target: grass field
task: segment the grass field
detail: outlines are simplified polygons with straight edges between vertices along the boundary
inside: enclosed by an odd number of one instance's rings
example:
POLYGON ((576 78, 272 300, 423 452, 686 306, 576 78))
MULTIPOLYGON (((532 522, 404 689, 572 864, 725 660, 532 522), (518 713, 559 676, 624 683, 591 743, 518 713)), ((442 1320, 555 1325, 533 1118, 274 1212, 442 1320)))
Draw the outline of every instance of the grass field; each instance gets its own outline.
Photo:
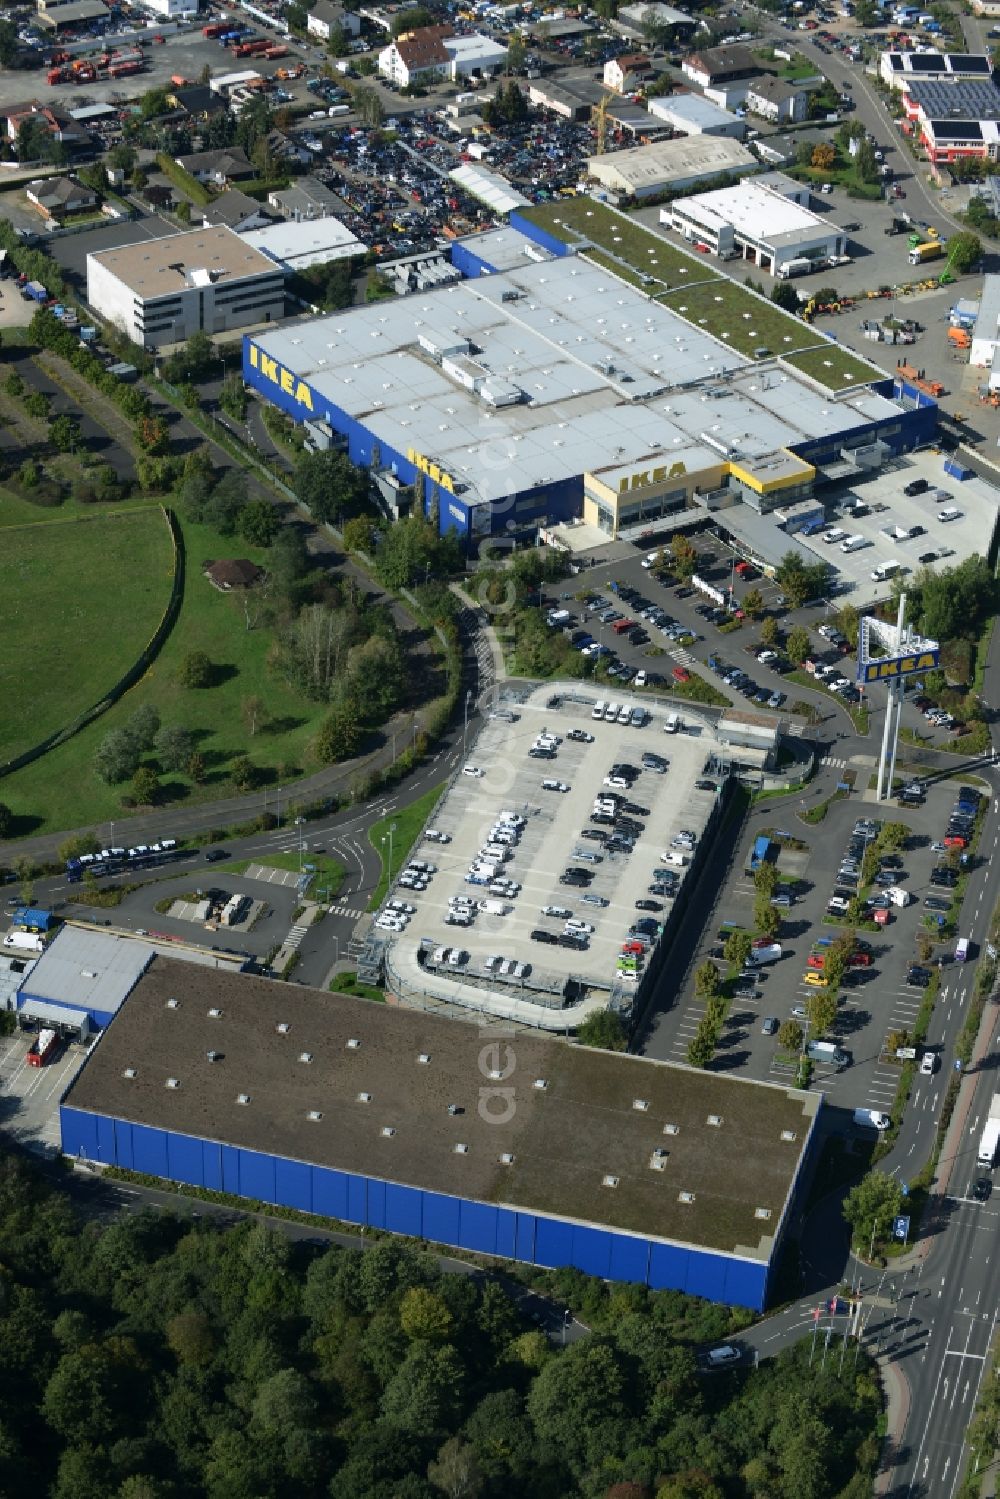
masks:
POLYGON ((4 602, 0 650, 0 762, 21 752, 69 722, 103 696, 135 659, 153 634, 169 598, 173 568, 172 544, 166 521, 158 508, 95 513, 92 506, 86 519, 36 520, 51 513, 28 506, 37 522, 6 529, 0 551, 0 595, 4 602))
POLYGON ((652 275, 667 286, 674 286, 687 281, 717 281, 722 279, 700 255, 683 253, 662 237, 651 232, 641 225, 587 197, 575 197, 520 210, 523 216, 571 246, 586 238, 604 250, 615 260, 623 261, 642 275, 652 275))
POLYGON ((804 323, 730 281, 721 280, 715 284, 699 285, 665 294, 658 298, 661 303, 697 326, 702 327, 741 354, 752 356, 758 349, 767 349, 772 355, 783 355, 815 344, 816 336, 804 323))
MULTIPOLYGON (((182 523, 186 553, 185 596, 177 623, 150 671, 118 704, 77 735, 41 759, 3 779, 2 799, 15 811, 17 835, 103 824, 121 814, 123 786, 108 786, 98 779, 92 768, 94 751, 106 733, 122 725, 141 703, 155 704, 164 724, 179 724, 191 731, 207 766, 203 784, 195 789, 184 775, 170 774, 163 777, 161 804, 232 795, 228 766, 235 756, 246 753, 272 783, 296 776, 306 764, 308 745, 321 716, 321 706, 307 702, 268 669, 267 659, 274 639, 269 629, 246 629, 241 598, 216 592, 201 575, 205 561, 242 556, 263 564, 266 555, 237 538, 222 538, 208 528, 182 523), (205 650, 216 669, 216 685, 203 689, 183 689, 176 678, 181 659, 192 650, 205 650), (243 722, 242 700, 258 695, 265 703, 266 717, 251 738, 243 722)), ((0 496, 0 526, 7 506, 0 496)))
POLYGON ((788 356, 788 363, 832 390, 844 389, 858 383, 866 383, 881 377, 880 373, 852 353, 835 345, 830 344, 817 348, 810 348, 788 356))
POLYGON ((385 898, 390 882, 388 837, 391 823, 396 826, 392 836, 392 877, 399 873, 425 821, 441 796, 444 785, 439 785, 426 793, 411 804, 373 824, 369 830, 369 841, 381 858, 382 870, 379 882, 369 904, 369 910, 376 911, 385 898))

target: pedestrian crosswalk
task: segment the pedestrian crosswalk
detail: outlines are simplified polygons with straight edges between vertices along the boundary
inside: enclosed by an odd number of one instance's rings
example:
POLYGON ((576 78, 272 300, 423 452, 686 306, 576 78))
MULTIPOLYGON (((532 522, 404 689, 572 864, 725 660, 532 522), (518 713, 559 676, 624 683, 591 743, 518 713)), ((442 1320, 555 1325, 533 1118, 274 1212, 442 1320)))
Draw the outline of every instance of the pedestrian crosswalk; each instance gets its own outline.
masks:
POLYGON ((295 924, 289 931, 282 946, 287 948, 296 949, 300 946, 309 928, 299 924, 295 924))
POLYGON ((806 731, 806 725, 792 722, 788 726, 788 733, 789 737, 802 737, 806 731))
POLYGON ((695 658, 690 651, 682 647, 678 647, 668 652, 669 657, 679 664, 688 667, 696 664, 695 658))
POLYGON ((343 903, 332 903, 329 907, 330 913, 337 916, 358 919, 367 914, 364 910, 351 907, 343 903))
POLYGON ((823 760, 824 765, 831 768, 842 769, 847 768, 849 763, 846 759, 836 756, 825 756, 823 760))

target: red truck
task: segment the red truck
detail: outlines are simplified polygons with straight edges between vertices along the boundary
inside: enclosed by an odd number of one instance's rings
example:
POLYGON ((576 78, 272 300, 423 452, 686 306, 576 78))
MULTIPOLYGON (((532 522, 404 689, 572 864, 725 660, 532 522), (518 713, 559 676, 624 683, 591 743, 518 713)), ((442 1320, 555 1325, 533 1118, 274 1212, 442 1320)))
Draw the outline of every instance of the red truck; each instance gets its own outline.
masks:
POLYGON ((128 76, 142 72, 144 69, 144 62, 140 61, 130 61, 132 62, 114 63, 109 67, 108 72, 109 77, 113 79, 128 76))
POLYGON ((218 23, 207 25, 202 28, 202 33, 205 38, 216 39, 230 29, 229 22, 225 23, 218 23))
POLYGON ((52 1057, 58 1046, 58 1035, 54 1030, 46 1028, 40 1031, 28 1050, 27 1055, 28 1066, 41 1067, 52 1057))

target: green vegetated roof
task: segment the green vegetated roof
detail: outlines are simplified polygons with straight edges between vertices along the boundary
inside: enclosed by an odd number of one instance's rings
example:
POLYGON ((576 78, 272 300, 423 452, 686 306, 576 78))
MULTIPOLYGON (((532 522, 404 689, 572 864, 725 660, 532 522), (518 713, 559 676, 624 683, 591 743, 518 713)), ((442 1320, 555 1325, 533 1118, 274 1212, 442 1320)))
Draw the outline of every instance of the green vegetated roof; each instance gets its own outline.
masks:
POLYGON ((699 256, 686 253, 634 221, 589 197, 577 196, 521 209, 521 216, 570 245, 580 247, 588 258, 749 358, 763 352, 785 358, 796 368, 833 391, 877 378, 877 372, 857 357, 832 345, 816 346, 816 332, 800 320, 718 272, 699 256))

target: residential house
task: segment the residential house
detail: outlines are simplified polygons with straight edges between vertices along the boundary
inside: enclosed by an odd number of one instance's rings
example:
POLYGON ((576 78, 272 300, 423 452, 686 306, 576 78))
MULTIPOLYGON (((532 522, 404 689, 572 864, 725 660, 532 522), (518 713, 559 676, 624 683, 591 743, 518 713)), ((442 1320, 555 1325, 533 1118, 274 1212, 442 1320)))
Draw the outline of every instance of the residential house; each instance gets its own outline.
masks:
POLYGON ((759 61, 747 47, 738 44, 704 49, 691 53, 682 60, 682 72, 700 88, 707 89, 716 85, 754 77, 762 71, 759 61))
POLYGON ((180 88, 176 88, 171 95, 176 108, 193 119, 204 119, 226 111, 225 100, 207 84, 190 84, 180 88))
POLYGON ((85 127, 74 120, 62 109, 36 100, 4 106, 0 110, 0 117, 5 123, 5 134, 9 140, 16 141, 21 127, 29 120, 42 124, 50 135, 70 151, 91 145, 91 138, 85 127))
POLYGON ((205 228, 223 225, 239 233, 263 227, 272 221, 270 216, 257 201, 238 189, 231 188, 224 191, 212 202, 202 209, 202 224, 205 228))
POLYGON ((444 24, 423 28, 401 35, 378 54, 379 73, 400 88, 437 76, 455 81, 461 77, 488 77, 504 66, 507 55, 507 48, 489 37, 478 34, 455 36, 451 25, 444 24))
POLYGON ((608 61, 604 65, 603 79, 604 85, 618 93, 633 92, 638 84, 654 77, 654 70, 648 57, 641 53, 626 53, 619 57, 608 61))
POLYGON ((26 196, 46 219, 60 220, 72 214, 95 209, 98 205, 98 194, 67 175, 40 179, 29 183, 25 190, 26 196))
POLYGON ((746 97, 747 110, 755 115, 772 122, 784 124, 804 121, 808 116, 809 90, 800 85, 768 75, 753 80, 748 89, 746 97))
POLYGON ((224 186, 233 181, 253 179, 257 171, 240 146, 199 152, 186 156, 175 158, 177 164, 202 183, 224 186))
POLYGON ((248 589, 254 587, 264 575, 264 570, 250 560, 237 558, 205 563, 204 570, 206 577, 219 591, 230 591, 236 588, 248 589))
POLYGON ((361 30, 361 21, 359 16, 328 0, 317 0, 307 18, 307 33, 324 41, 329 41, 331 33, 338 27, 350 38, 358 38, 361 30))
POLYGON ((319 180, 305 175, 288 188, 275 190, 268 194, 268 205, 287 219, 297 222, 307 222, 346 212, 346 206, 341 199, 319 180))

